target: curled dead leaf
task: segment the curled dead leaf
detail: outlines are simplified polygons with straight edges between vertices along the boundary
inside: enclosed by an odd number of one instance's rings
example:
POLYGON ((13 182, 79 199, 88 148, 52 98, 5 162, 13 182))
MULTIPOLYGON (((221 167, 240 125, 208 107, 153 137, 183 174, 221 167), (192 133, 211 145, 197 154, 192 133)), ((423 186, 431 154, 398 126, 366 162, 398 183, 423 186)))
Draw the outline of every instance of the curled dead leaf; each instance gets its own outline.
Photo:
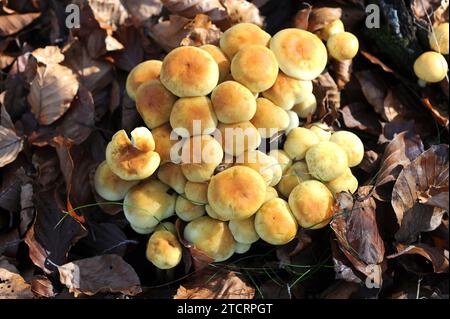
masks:
POLYGON ((57 64, 50 64, 50 65, 38 67, 36 75, 31 83, 30 92, 27 98, 31 106, 31 111, 39 122, 40 124, 47 125, 51 124, 61 117, 69 108, 79 88, 79 83, 74 73, 67 67, 57 64))
POLYGON ((31 287, 18 272, 15 266, 12 265, 5 259, 0 258, 0 299, 33 299, 34 296, 31 290, 31 287))
POLYGON ((8 164, 14 161, 23 148, 23 139, 16 135, 15 131, 12 130, 3 126, 0 126, 0 167, 3 167, 8 164))
POLYGON ((338 110, 341 106, 340 101, 340 92, 336 83, 329 73, 327 72, 318 76, 313 82, 313 92, 316 97, 317 101, 317 106, 318 110, 317 113, 320 120, 326 118, 327 125, 335 121, 338 117, 338 110))
POLYGON ((184 17, 189 19, 193 19, 197 14, 204 14, 209 16, 212 21, 218 21, 222 20, 226 18, 226 11, 220 0, 161 0, 162 4, 173 14, 184 17))
POLYGON ((91 296, 101 292, 105 292, 120 293, 133 296, 141 292, 140 281, 134 269, 119 256, 110 254, 78 260, 68 263, 58 267, 61 283, 67 286, 70 292, 77 297, 83 294, 91 296))
POLYGON ((400 228, 396 234, 396 239, 401 243, 411 243, 416 239, 420 232, 431 231, 437 228, 441 223, 443 212, 448 211, 449 181, 449 154, 448 145, 433 145, 429 150, 424 152, 408 165, 403 168, 396 181, 393 189, 391 202, 395 212, 400 228))
POLYGON ((24 28, 30 24, 39 17, 40 17, 41 13, 26 13, 24 14, 16 14, 4 15, 0 16, 0 36, 3 37, 12 35, 20 31, 24 28))
POLYGON ((57 64, 61 63, 64 59, 64 55, 61 52, 60 48, 56 46, 47 46, 44 48, 39 48, 33 51, 32 54, 40 64, 41 63, 48 65, 49 64, 57 64))

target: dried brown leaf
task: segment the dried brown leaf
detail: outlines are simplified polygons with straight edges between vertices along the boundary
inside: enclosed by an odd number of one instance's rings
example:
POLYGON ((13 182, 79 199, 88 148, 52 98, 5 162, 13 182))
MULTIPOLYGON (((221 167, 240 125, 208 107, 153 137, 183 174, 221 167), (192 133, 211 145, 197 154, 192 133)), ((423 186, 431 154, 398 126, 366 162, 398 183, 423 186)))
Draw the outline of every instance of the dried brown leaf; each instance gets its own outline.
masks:
MULTIPOLYGON (((5 262, 0 262, 0 299, 33 299, 34 296, 31 290, 31 286, 25 282, 24 278, 19 274, 16 268, 5 260, 5 262)), ((0 261, 2 261, 1 257, 0 261)))
POLYGON ((28 101, 31 106, 31 110, 40 124, 47 125, 51 124, 61 117, 69 108, 79 88, 79 83, 74 73, 67 67, 56 64, 38 67, 36 76, 31 83, 30 90, 28 97, 28 101))
POLYGON ((71 262, 58 267, 61 282, 69 288, 69 291, 77 297, 83 294, 91 296, 101 292, 105 292, 120 293, 133 296, 141 292, 140 281, 134 269, 119 256, 110 254, 88 258, 71 262))
POLYGON ((20 214, 20 224, 19 226, 20 236, 23 237, 27 231, 29 227, 33 221, 35 213, 35 209, 33 201, 33 196, 34 192, 33 187, 31 183, 26 184, 21 186, 20 195, 20 205, 21 209, 20 214))
POLYGON ((12 162, 17 158, 18 154, 22 151, 23 147, 23 138, 20 137, 12 130, 3 126, 0 126, 0 167, 3 167, 12 162))
POLYGON ((88 0, 89 5, 93 12, 95 17, 101 28, 114 31, 120 26, 126 23, 127 19, 129 19, 129 14, 122 1, 120 0, 88 0))
POLYGON ((31 289, 34 294, 38 297, 50 298, 55 297, 57 293, 56 292, 52 283, 47 277, 40 275, 33 277, 30 281, 31 289))
POLYGON ((448 211, 449 160, 448 149, 448 145, 433 145, 430 149, 423 153, 408 165, 403 168, 396 181, 393 189, 391 202, 397 217, 400 228, 396 234, 396 239, 401 243, 407 244, 415 241, 420 232, 431 231, 437 228, 441 223, 441 219, 444 211, 448 211))
POLYGON ((378 136, 381 130, 381 126, 376 114, 373 113, 366 104, 360 103, 352 103, 340 109, 344 123, 347 128, 356 129, 366 132, 373 135, 378 136))
POLYGON ((318 116, 321 120, 325 118, 327 123, 330 124, 335 121, 338 117, 338 110, 341 106, 340 101, 340 92, 335 81, 327 71, 318 76, 313 82, 313 92, 317 100, 318 116))
POLYGON ((315 32, 321 29, 330 23, 336 20, 341 18, 342 14, 342 8, 322 7, 320 8, 314 8, 311 12, 309 16, 308 23, 308 31, 315 32))
POLYGON ((193 19, 197 14, 204 14, 209 16, 212 21, 220 21, 225 19, 227 14, 225 9, 220 0, 161 0, 162 4, 172 13, 176 15, 184 17, 189 19, 193 19))
POLYGON ((64 59, 64 55, 61 52, 60 48, 56 46, 47 46, 44 48, 39 48, 33 51, 32 54, 40 64, 41 63, 48 65, 49 64, 57 64, 61 63, 64 59))
POLYGON ((41 13, 27 13, 23 14, 16 14, 4 15, 0 16, 0 36, 3 37, 12 35, 20 31, 30 24, 39 17, 40 17, 41 13))
POLYGON ((158 16, 161 12, 162 6, 161 0, 127 0, 124 4, 128 11, 135 26, 140 26, 150 18, 154 16, 158 16))
POLYGON ((246 283, 240 278, 239 278, 235 272, 226 272, 224 271, 215 273, 211 271, 204 270, 189 282, 179 287, 175 296, 174 299, 253 299, 255 294, 255 289, 246 283))
POLYGON ((227 13, 227 17, 226 19, 229 24, 232 25, 239 23, 252 23, 262 27, 264 23, 264 17, 262 17, 257 6, 252 3, 248 1, 242 0, 220 0, 225 8, 227 13))
POLYGON ((152 37, 164 50, 169 51, 179 46, 186 45, 191 45, 198 46, 211 43, 217 43, 221 35, 221 31, 212 23, 208 16, 199 13, 193 20, 178 16, 171 15, 168 20, 159 22, 150 29, 150 34, 152 37))
POLYGON ((14 123, 13 123, 9 114, 6 109, 1 100, 1 97, 5 95, 4 94, 3 92, 0 96, 0 126, 4 127, 11 130, 15 130, 15 128, 14 123))

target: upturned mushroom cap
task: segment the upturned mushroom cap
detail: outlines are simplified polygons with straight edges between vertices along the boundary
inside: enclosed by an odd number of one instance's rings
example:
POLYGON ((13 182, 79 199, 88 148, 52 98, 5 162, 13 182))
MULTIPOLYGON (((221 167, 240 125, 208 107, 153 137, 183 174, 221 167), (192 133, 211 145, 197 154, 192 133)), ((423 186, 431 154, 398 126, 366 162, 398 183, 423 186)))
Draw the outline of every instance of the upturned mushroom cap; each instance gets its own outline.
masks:
POLYGON ((345 173, 333 180, 325 184, 332 193, 334 195, 335 195, 340 192, 346 192, 355 193, 358 187, 358 181, 351 171, 349 167, 345 173))
POLYGON ((235 166, 225 170, 212 177, 208 189, 208 200, 209 204, 213 209, 215 213, 225 220, 242 219, 252 216, 264 202, 266 189, 266 184, 261 175, 251 168, 243 166, 235 166))
POLYGON ((247 244, 251 244, 255 242, 259 239, 259 235, 257 233, 255 229, 255 217, 254 215, 248 218, 239 220, 231 220, 229 223, 229 227, 232 234, 234 238, 237 242, 247 244))
POLYGON ((147 259, 159 269, 170 269, 178 265, 182 258, 182 247, 177 238, 172 232, 165 230, 156 230, 150 237, 148 241, 146 251, 146 255, 147 259))
POLYGON ((235 249, 235 253, 239 254, 243 254, 249 251, 251 247, 251 244, 246 244, 238 242, 236 242, 235 249))
POLYGON ((230 155, 237 156, 248 150, 254 150, 260 145, 261 141, 261 136, 259 132, 251 122, 242 122, 238 123, 230 124, 219 123, 218 127, 220 134, 220 142, 225 153, 230 155))
POLYGON ((343 131, 338 131, 333 133, 330 138, 330 141, 335 143, 341 147, 346 153, 348 158, 348 167, 354 167, 358 165, 362 162, 364 155, 364 146, 360 138, 355 134, 351 132, 342 130, 343 131))
POLYGON ((231 73, 234 79, 244 85, 252 92, 262 92, 272 87, 276 80, 279 71, 276 56, 266 46, 260 45, 247 45, 238 51, 231 62, 231 73))
POLYGON ((314 123, 312 123, 309 129, 316 134, 320 141, 329 141, 331 137, 332 133, 332 128, 329 127, 326 123, 316 122, 314 123))
POLYGON ((339 61, 351 60, 357 55, 359 48, 359 42, 357 37, 351 33, 347 32, 340 32, 329 37, 327 41, 327 48, 330 55, 335 59, 339 61))
POLYGON ((253 93, 243 85, 235 81, 225 81, 217 86, 212 92, 211 97, 213 107, 219 121, 228 124, 248 121, 255 115, 256 109, 256 102, 253 93))
POLYGON ((187 97, 204 96, 209 94, 214 89, 218 82, 219 78, 219 68, 213 57, 206 51, 196 47, 190 46, 181 46, 171 51, 164 59, 161 68, 160 79, 163 85, 176 96, 183 97, 187 97))
POLYGON ((439 82, 443 80, 447 74, 448 70, 448 64, 445 58, 440 54, 436 52, 430 51, 424 53, 417 58, 414 64, 414 71, 417 77, 424 82, 433 83, 439 82))
POLYGON ((284 150, 278 149, 274 149, 276 150, 271 150, 268 154, 268 155, 273 157, 276 159, 280 166, 283 174, 287 171, 292 164, 292 161, 288 155, 284 150))
POLYGON ((175 202, 177 195, 175 194, 169 195, 169 186, 157 180, 150 179, 142 182, 139 184, 131 188, 125 197, 123 206, 126 219, 134 226, 142 229, 155 227, 159 222, 173 215, 175 210, 175 202))
POLYGON ((447 22, 448 23, 443 23, 434 28, 433 27, 433 32, 430 32, 428 36, 430 47, 435 51, 444 55, 448 55, 449 53, 449 23, 447 22))
POLYGON ((344 173, 348 167, 348 158, 347 154, 340 146, 333 142, 323 141, 311 147, 307 152, 305 157, 309 172, 312 177, 325 182, 330 181, 338 177, 344 173))
POLYGON ((155 142, 155 151, 160 155, 161 163, 169 162, 173 160, 170 154, 172 147, 179 141, 176 139, 171 140, 170 135, 171 137, 172 129, 169 123, 167 123, 152 130, 152 134, 155 142))
POLYGON ((337 19, 328 24, 323 28, 316 32, 316 33, 322 40, 327 41, 332 35, 346 31, 343 23, 341 19, 337 19))
POLYGON ((256 25, 251 23, 240 23, 233 26, 226 30, 220 39, 220 48, 228 57, 231 60, 234 56, 240 49, 246 45, 253 44, 268 46, 271 36, 266 32, 256 25))
POLYGON ((174 104, 170 118, 170 123, 175 132, 180 136, 187 137, 196 135, 211 134, 216 129, 217 123, 217 118, 210 99, 204 95, 200 97, 187 97, 178 99, 174 104))
POLYGON ((207 216, 203 216, 188 223, 184 230, 184 238, 216 262, 224 261, 225 260, 232 256, 235 251, 236 243, 230 231, 227 223, 225 222, 213 219, 207 216))
POLYGON ((104 160, 97 168, 95 172, 94 179, 94 186, 96 191, 100 196, 106 200, 111 201, 117 201, 123 199, 130 188, 138 183, 138 181, 127 181, 120 178, 112 172, 104 160))
POLYGON ((183 194, 185 190, 185 187, 187 180, 182 172, 181 165, 169 162, 167 162, 159 167, 157 175, 158 179, 172 188, 176 192, 179 194, 183 194))
POLYGON ((286 198, 288 198, 292 190, 299 184, 304 181, 312 179, 311 175, 309 174, 307 165, 304 161, 300 161, 292 164, 287 170, 278 184, 277 187, 280 193, 286 198))
POLYGON ((250 121, 258 130, 262 138, 269 138, 274 135, 278 132, 286 129, 289 125, 289 117, 285 110, 276 105, 268 99, 264 98, 256 98, 256 112, 253 117, 250 121))
POLYGON ((154 231, 163 230, 168 231, 175 235, 177 235, 177 231, 175 225, 171 222, 165 221, 160 223, 155 227, 154 231))
POLYGON ((174 104, 177 98, 161 84, 160 80, 150 80, 141 84, 136 93, 136 108, 147 126, 152 129, 168 122, 174 104))
POLYGON ((320 39, 316 35, 304 30, 293 28, 289 28, 280 31, 274 35, 270 42, 270 48, 274 53, 277 59, 280 69, 287 75, 305 81, 315 79, 325 69, 327 62, 327 49, 320 39))
POLYGON ((146 127, 137 127, 131 133, 131 141, 128 137, 125 130, 121 130, 114 134, 106 149, 106 161, 111 171, 122 179, 130 181, 131 180, 142 180, 152 175, 156 170, 160 163, 160 158, 158 153, 154 152, 155 144, 151 133, 146 127))
POLYGON ((302 127, 298 127, 291 130, 291 131, 287 136, 284 146, 284 150, 292 160, 300 160, 304 159, 307 151, 311 147, 319 143, 319 138, 311 131, 307 129, 302 127))
POLYGON ((187 180, 194 182, 205 182, 209 180, 214 173, 215 168, 220 164, 224 156, 222 148, 219 143, 212 137, 208 135, 202 135, 200 136, 195 136, 188 139, 183 145, 181 158, 182 164, 181 168, 187 180))
POLYGON ((176 201, 175 210, 176 215, 182 220, 186 222, 188 222, 205 215, 206 210, 204 205, 199 205, 192 202, 185 198, 185 196, 186 195, 178 196, 178 197, 176 201))
POLYGON ((129 97, 133 100, 135 100, 135 95, 137 90, 141 84, 149 80, 155 80, 159 78, 162 62, 158 60, 148 60, 137 65, 132 69, 127 78, 126 85, 126 90, 129 97))
POLYGON ((265 241, 273 245, 282 245, 291 241, 295 236, 297 232, 298 226, 296 221, 290 210, 288 203, 284 200, 280 198, 275 198, 263 204, 256 214, 255 217, 255 228, 258 235, 265 241))
POLYGON ((208 203, 207 196, 208 183, 200 183, 192 182, 188 181, 185 186, 185 194, 186 198, 196 204, 206 204, 208 203))
POLYGON ((270 100, 275 104, 286 110, 292 109, 294 105, 303 101, 311 94, 313 90, 313 86, 311 81, 304 81, 296 79, 286 75, 282 72, 279 72, 275 82, 273 86, 266 91, 262 92, 262 96, 270 100))
POLYGON ((316 98, 314 94, 309 94, 303 101, 293 106, 292 111, 296 112, 299 117, 303 119, 306 119, 311 113, 312 115, 316 112, 317 108, 317 102, 316 98))
POLYGON ((237 157, 235 161, 236 165, 245 166, 253 169, 259 173, 263 178, 267 185, 272 186, 277 184, 281 178, 282 170, 279 164, 276 159, 258 150, 252 151, 247 151, 237 157))
POLYGON ((219 83, 223 82, 230 72, 230 62, 229 60, 222 50, 218 47, 214 45, 208 44, 199 47, 209 53, 211 55, 218 65, 219 69, 219 83))
POLYGON ((278 195, 278 194, 277 190, 273 187, 272 186, 268 186, 266 189, 266 195, 264 201, 264 203, 272 199, 280 197, 278 195))
POLYGON ((289 205, 299 225, 305 228, 318 229, 325 226, 330 222, 333 211, 334 200, 332 194, 325 185, 318 181, 314 180, 307 181, 304 181, 293 189, 289 197, 289 205))

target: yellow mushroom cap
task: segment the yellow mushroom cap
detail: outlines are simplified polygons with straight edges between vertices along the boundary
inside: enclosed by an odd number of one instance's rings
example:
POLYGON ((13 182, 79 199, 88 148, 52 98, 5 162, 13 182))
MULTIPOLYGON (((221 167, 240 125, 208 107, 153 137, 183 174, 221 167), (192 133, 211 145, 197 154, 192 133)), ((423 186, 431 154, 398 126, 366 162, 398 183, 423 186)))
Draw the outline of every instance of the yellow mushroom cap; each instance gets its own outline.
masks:
POLYGON ((160 163, 160 158, 158 153, 154 152, 155 144, 151 133, 146 127, 139 127, 134 129, 131 133, 132 140, 129 139, 125 131, 121 130, 114 134, 106 149, 106 161, 111 171, 122 179, 127 180, 141 180, 147 178, 155 172, 160 163))
POLYGON ((299 184, 304 181, 312 179, 311 175, 309 173, 307 165, 304 161, 300 161, 292 164, 287 170, 280 181, 277 186, 281 194, 286 198, 288 198, 292 190, 299 184))
POLYGON ((200 97, 187 97, 178 99, 173 106, 172 112, 170 116, 170 123, 175 132, 180 136, 184 137, 195 136, 193 135, 211 134, 216 129, 217 123, 217 119, 210 99, 204 95, 200 97))
POLYGON ((220 39, 220 49, 229 57, 230 61, 234 56, 240 49, 246 45, 253 44, 268 46, 271 36, 266 32, 256 25, 251 23, 240 23, 233 26, 226 30, 220 39))
POLYGON ((221 218, 226 220, 241 219, 247 218, 253 215, 264 202, 266 189, 266 184, 261 175, 251 168, 243 166, 234 166, 223 171, 212 177, 208 187, 208 203, 221 218))
POLYGON ((328 182, 325 184, 335 197, 336 193, 345 192, 355 193, 358 187, 358 181, 351 171, 349 167, 345 173, 333 180, 328 182))
POLYGON ((172 160, 170 154, 172 147, 177 143, 177 139, 172 139, 170 138, 172 131, 172 129, 169 123, 163 125, 156 128, 152 129, 152 133, 155 143, 155 151, 160 155, 161 163, 167 162, 172 160))
POLYGON ((311 81, 304 81, 288 76, 282 72, 279 72, 275 82, 272 87, 262 93, 263 97, 264 97, 270 100, 275 104, 286 110, 292 109, 294 105, 303 101, 311 94, 313 90, 313 86, 311 81))
POLYGON ((219 68, 216 62, 208 52, 199 48, 191 46, 181 46, 171 51, 164 59, 161 68, 160 79, 163 85, 170 91, 177 96, 182 97, 191 97, 208 95, 214 89, 218 82, 219 78, 219 68))
POLYGON ((443 23, 434 28, 433 27, 433 32, 430 32, 428 37, 430 46, 433 50, 442 54, 447 55, 449 54, 449 23, 447 22, 448 23, 443 23))
POLYGON ((183 194, 185 190, 185 187, 187 180, 182 172, 181 165, 169 162, 161 165, 158 171, 157 175, 158 179, 172 188, 176 192, 179 194, 183 194))
POLYGON ((424 53, 417 58, 414 64, 414 71, 417 77, 421 80, 425 82, 434 83, 439 82, 443 80, 447 74, 448 70, 448 64, 446 60, 442 55, 438 53, 433 51, 429 51, 424 53))
POLYGON ((346 31, 343 23, 341 19, 337 19, 328 24, 323 28, 317 32, 316 33, 322 40, 327 41, 332 35, 346 31))
POLYGON ((212 137, 208 135, 202 135, 200 136, 195 136, 188 139, 182 146, 182 166, 181 166, 183 173, 188 180, 194 182, 205 182, 209 180, 214 173, 215 168, 220 164, 224 156, 222 148, 219 143, 212 137))
POLYGON ((156 226, 154 230, 155 232, 161 230, 169 231, 170 232, 175 235, 177 235, 177 231, 175 225, 171 222, 165 221, 160 223, 156 226))
POLYGON ((198 249, 202 251, 216 262, 224 261, 225 260, 232 256, 235 251, 236 243, 230 231, 227 223, 225 222, 213 219, 207 216, 203 216, 188 223, 184 230, 184 238, 191 243, 198 249))
POLYGON ((351 132, 347 131, 340 131, 334 132, 331 136, 330 141, 335 143, 341 147, 346 153, 348 158, 348 167, 354 167, 358 165, 362 162, 364 155, 364 146, 360 138, 355 134, 351 132))
POLYGON ((285 151, 280 149, 274 149, 269 152, 268 155, 273 157, 276 159, 280 166, 282 170, 283 175, 284 174, 292 164, 292 160, 291 159, 285 151))
POLYGON ((214 209, 209 205, 205 205, 205 208, 208 216, 216 220, 224 221, 228 221, 228 219, 226 218, 224 218, 214 211, 214 209))
POLYGON ((199 47, 209 53, 214 59, 218 65, 219 69, 219 83, 223 82, 230 72, 230 62, 229 60, 224 53, 220 48, 214 45, 208 44, 199 47))
POLYGON ((329 141, 331 137, 332 133, 332 129, 325 123, 317 122, 316 123, 312 123, 310 128, 309 129, 316 134, 320 141, 329 141))
POLYGON ((305 157, 309 172, 314 178, 325 182, 330 181, 338 177, 344 173, 348 167, 348 158, 347 154, 340 146, 333 142, 323 141, 311 147, 306 153, 306 157, 305 157))
POLYGON ((334 199, 332 194, 325 185, 318 181, 314 180, 308 180, 310 181, 305 181, 296 186, 292 191, 289 197, 289 205, 299 225, 305 228, 318 229, 327 225, 331 220, 333 212, 334 199))
POLYGON ((237 242, 247 244, 251 244, 255 242, 259 239, 259 235, 257 233, 255 229, 255 217, 254 215, 248 218, 239 220, 231 220, 229 223, 229 227, 232 234, 234 238, 237 242))
POLYGON ((257 128, 250 122, 242 122, 238 123, 229 124, 219 123, 218 127, 220 134, 220 142, 225 153, 230 155, 237 156, 248 150, 255 150, 260 145, 261 141, 261 136, 257 128))
POLYGON ((150 179, 142 182, 139 184, 131 188, 125 197, 123 206, 126 219, 130 222, 130 224, 141 229, 154 227, 161 221, 173 215, 175 208, 175 201, 178 195, 174 194, 170 195, 168 186, 157 180, 150 179))
POLYGON ((303 119, 306 119, 310 114, 312 115, 316 112, 317 108, 317 102, 316 98, 314 94, 309 94, 303 101, 293 106, 292 111, 296 112, 299 117, 303 119))
POLYGON ((185 186, 185 194, 186 198, 196 204, 207 204, 208 200, 207 199, 207 195, 208 183, 205 182, 201 183, 194 182, 188 181, 185 186))
POLYGON ((309 148, 319 143, 319 138, 311 131, 302 127, 298 127, 291 130, 291 131, 287 136, 284 146, 284 150, 292 160, 300 160, 304 158, 309 148))
POLYGON ((273 103, 269 99, 263 98, 256 98, 256 112, 253 117, 250 121, 258 130, 262 138, 269 138, 274 135, 278 132, 284 130, 288 127, 290 122, 289 116, 286 111, 281 108, 273 103))
POLYGON ((276 58, 272 51, 269 50, 266 46, 260 45, 247 45, 238 51, 231 62, 231 73, 234 79, 244 85, 252 92, 262 92, 272 87, 276 80, 278 73, 278 63, 276 58))
POLYGON ((200 217, 204 215, 206 211, 205 212, 205 207, 204 205, 200 205, 193 203, 187 199, 183 196, 178 196, 177 201, 176 199, 175 211, 177 216, 182 220, 186 222, 188 222, 200 217))
POLYGON ((265 241, 273 245, 282 245, 291 241, 296 235, 298 227, 297 223, 286 201, 280 198, 275 198, 263 204, 256 214, 255 217, 255 229, 259 236, 265 241))
POLYGON ((168 122, 174 104, 176 100, 175 96, 163 86, 159 80, 150 80, 141 84, 136 93, 136 108, 147 126, 152 129, 168 122))
POLYGON ((115 201, 123 199, 130 188, 138 183, 138 181, 127 181, 120 178, 112 172, 104 160, 97 168, 95 172, 94 179, 94 186, 96 191, 100 196, 106 200, 111 201, 115 201))
POLYGON ((279 181, 282 175, 282 171, 276 159, 258 150, 252 151, 247 151, 237 157, 235 161, 236 165, 240 165, 248 167, 253 169, 259 173, 263 178, 267 185, 272 186, 276 185, 279 181))
POLYGON ((266 189, 266 195, 264 201, 264 203, 272 199, 280 197, 278 195, 278 194, 277 190, 273 187, 272 186, 268 186, 266 189))
POLYGON ((293 111, 289 110, 288 110, 284 112, 286 112, 289 118, 289 124, 287 128, 285 130, 285 134, 289 134, 294 128, 299 127, 300 123, 300 121, 297 113, 293 111))
POLYGON ((150 237, 148 241, 146 251, 146 255, 147 259, 159 269, 170 269, 178 265, 182 258, 182 248, 176 236, 172 232, 164 230, 158 230, 153 233, 150 237))
POLYGON ((135 232, 139 234, 146 235, 151 233, 154 232, 155 228, 156 227, 139 227, 132 224, 130 224, 130 226, 135 232))
POLYGON ((135 95, 137 90, 141 84, 149 80, 155 80, 159 78, 162 62, 158 60, 148 60, 137 65, 132 69, 127 78, 126 83, 126 90, 129 97, 133 100, 135 100, 135 95))
POLYGON ((251 247, 251 244, 246 244, 238 242, 236 242, 235 249, 235 253, 239 254, 243 254, 249 251, 251 247))
POLYGON ((351 33, 347 32, 342 32, 332 35, 327 41, 327 46, 329 54, 335 59, 339 61, 351 60, 357 55, 359 48, 359 42, 356 36, 351 33))
POLYGON ((274 35, 270 42, 270 48, 274 53, 277 59, 280 69, 287 75, 305 81, 315 79, 325 69, 327 62, 327 49, 320 39, 316 35, 304 30, 292 28, 288 28, 280 31, 274 35))
POLYGON ((217 86, 213 91, 211 95, 212 103, 216 114, 219 121, 223 123, 236 123, 250 120, 255 115, 256 109, 256 102, 253 93, 243 85, 235 81, 225 81, 217 86))

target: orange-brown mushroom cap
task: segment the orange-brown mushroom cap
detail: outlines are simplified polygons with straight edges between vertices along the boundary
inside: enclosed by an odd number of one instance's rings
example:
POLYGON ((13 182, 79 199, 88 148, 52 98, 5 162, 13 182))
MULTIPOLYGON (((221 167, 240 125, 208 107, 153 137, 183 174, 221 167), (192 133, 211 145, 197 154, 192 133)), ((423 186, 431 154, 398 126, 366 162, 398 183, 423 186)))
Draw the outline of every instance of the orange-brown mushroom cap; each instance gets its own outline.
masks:
POLYGON ((120 178, 112 172, 104 160, 97 168, 95 172, 94 181, 95 190, 100 196, 106 200, 111 201, 115 201, 123 199, 130 188, 138 183, 138 181, 127 181, 120 178))
POLYGON ((155 80, 159 78, 162 62, 158 60, 149 60, 139 64, 132 69, 127 78, 126 85, 126 90, 129 96, 132 100, 136 100, 135 99, 136 92, 140 85, 145 82, 149 80, 155 80))

